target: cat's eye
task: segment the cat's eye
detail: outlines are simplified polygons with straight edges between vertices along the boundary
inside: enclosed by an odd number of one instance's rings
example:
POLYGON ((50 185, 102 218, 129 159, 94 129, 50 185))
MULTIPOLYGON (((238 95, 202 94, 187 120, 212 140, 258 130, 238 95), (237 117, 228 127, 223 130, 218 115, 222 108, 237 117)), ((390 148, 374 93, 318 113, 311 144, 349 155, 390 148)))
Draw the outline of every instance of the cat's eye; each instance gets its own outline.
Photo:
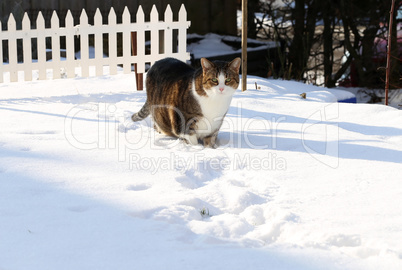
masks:
POLYGON ((218 81, 218 79, 217 78, 213 78, 212 81, 212 82, 217 83, 218 81))
POLYGON ((231 80, 232 79, 228 78, 224 81, 227 83, 231 82, 231 80))

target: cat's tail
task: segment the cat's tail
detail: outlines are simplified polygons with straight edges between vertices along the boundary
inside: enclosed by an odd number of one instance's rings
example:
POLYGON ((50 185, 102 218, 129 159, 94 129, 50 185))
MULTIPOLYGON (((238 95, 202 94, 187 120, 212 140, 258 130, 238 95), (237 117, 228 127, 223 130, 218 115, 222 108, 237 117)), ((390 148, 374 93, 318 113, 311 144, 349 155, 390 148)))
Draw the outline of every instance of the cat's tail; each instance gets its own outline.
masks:
POLYGON ((143 106, 140 111, 132 115, 131 119, 135 122, 140 121, 144 119, 148 116, 149 116, 150 112, 150 107, 147 101, 143 106))

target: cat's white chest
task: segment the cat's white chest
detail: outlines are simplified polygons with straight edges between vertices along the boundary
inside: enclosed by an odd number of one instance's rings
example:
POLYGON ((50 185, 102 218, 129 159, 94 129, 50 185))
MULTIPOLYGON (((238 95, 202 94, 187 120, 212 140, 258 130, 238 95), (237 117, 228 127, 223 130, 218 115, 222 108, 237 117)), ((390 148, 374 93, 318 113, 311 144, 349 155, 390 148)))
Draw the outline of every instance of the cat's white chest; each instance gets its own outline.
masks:
POLYGON ((232 95, 224 95, 220 96, 219 95, 212 97, 198 97, 197 99, 200 105, 203 117, 197 121, 197 126, 196 133, 198 138, 203 138, 212 134, 217 131, 220 127, 224 118, 224 117, 228 110, 232 99, 232 95))

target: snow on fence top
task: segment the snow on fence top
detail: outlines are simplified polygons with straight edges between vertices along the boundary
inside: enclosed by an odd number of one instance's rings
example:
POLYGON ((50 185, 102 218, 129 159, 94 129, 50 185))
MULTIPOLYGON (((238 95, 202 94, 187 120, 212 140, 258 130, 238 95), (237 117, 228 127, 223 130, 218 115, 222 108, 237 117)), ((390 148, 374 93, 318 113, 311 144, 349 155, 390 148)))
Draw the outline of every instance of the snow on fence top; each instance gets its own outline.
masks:
POLYGON ((1 31, 2 27, 0 21, 0 83, 3 83, 4 72, 10 72, 10 82, 18 82, 18 71, 24 72, 24 80, 28 81, 32 80, 32 71, 38 71, 40 80, 47 78, 47 70, 51 69, 51 79, 61 78, 62 72, 69 78, 75 77, 75 67, 81 67, 81 77, 89 77, 89 67, 94 65, 97 77, 103 75, 103 66, 109 66, 111 75, 117 74, 117 65, 123 65, 123 73, 131 73, 131 64, 136 64, 136 73, 145 73, 145 63, 152 63, 165 57, 173 57, 185 61, 190 59, 190 55, 186 51, 186 37, 187 29, 190 25, 184 5, 180 8, 177 21, 173 21, 173 14, 169 4, 164 14, 164 21, 159 21, 159 15, 155 5, 150 12, 150 22, 146 21, 143 9, 139 6, 136 16, 136 23, 131 23, 131 16, 126 6, 122 16, 122 23, 117 23, 115 10, 111 8, 108 18, 108 24, 102 24, 102 16, 98 8, 95 14, 94 25, 90 25, 85 10, 82 11, 79 25, 74 26, 72 13, 68 11, 65 20, 65 27, 60 27, 60 22, 55 10, 52 15, 50 28, 45 28, 45 20, 40 12, 36 22, 36 29, 31 29, 31 22, 26 12, 22 21, 22 29, 17 29, 17 24, 11 13, 7 25, 7 31, 1 31), (78 60, 75 56, 75 36, 80 36, 79 42, 81 54, 78 60), (103 34, 108 34, 108 56, 104 56, 103 45, 103 34), (95 51, 93 59, 89 52, 89 37, 94 36, 94 45, 95 51), (150 52, 145 51, 145 34, 148 30, 150 34, 150 52), (122 33, 122 51, 118 57, 117 33, 122 33), (49 50, 46 45, 51 45, 52 60, 47 62, 46 55, 49 50), (132 51, 132 38, 136 39, 136 51, 132 51), (173 48, 174 39, 177 34, 177 48, 173 48), (23 55, 23 61, 18 61, 18 52, 23 55), (60 51, 65 52, 65 58, 60 56, 60 51), (3 49, 5 50, 6 59, 3 59, 3 49), (160 41, 162 45, 164 49, 160 50, 160 41), (33 59, 33 52, 38 56, 33 59), (4 47, 3 40, 8 41, 4 47), (176 29, 176 34, 172 31, 176 29))

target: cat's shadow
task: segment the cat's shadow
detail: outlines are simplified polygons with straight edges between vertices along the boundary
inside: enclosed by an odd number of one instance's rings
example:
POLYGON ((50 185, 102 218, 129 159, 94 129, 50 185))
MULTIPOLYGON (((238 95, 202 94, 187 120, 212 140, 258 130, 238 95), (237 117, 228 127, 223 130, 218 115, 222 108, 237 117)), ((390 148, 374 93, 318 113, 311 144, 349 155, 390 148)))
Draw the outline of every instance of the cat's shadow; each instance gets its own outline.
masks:
POLYGON ((238 132, 220 131, 217 140, 217 148, 226 148, 249 149, 273 149, 272 139, 268 132, 260 131, 238 131, 238 132))

